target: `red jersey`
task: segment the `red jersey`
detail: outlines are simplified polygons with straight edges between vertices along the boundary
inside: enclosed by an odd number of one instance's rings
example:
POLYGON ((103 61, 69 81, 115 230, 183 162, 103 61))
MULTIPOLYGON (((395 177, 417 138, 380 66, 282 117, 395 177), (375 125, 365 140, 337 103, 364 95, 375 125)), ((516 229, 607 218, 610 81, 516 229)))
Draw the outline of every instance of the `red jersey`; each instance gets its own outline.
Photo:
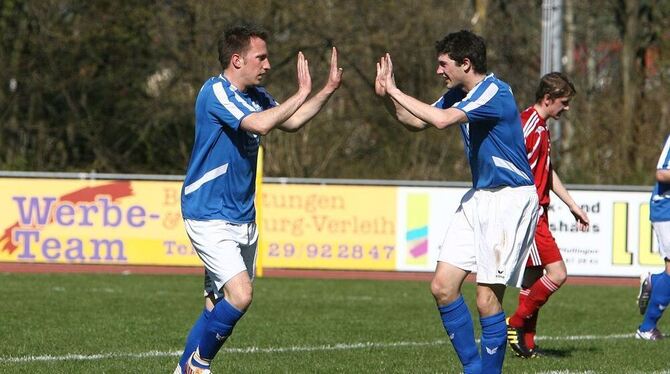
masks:
POLYGON ((521 120, 528 160, 532 171, 539 198, 539 204, 544 207, 548 206, 550 201, 549 193, 551 184, 552 172, 552 168, 550 156, 551 146, 550 135, 545 120, 537 112, 532 105, 521 113, 521 120))

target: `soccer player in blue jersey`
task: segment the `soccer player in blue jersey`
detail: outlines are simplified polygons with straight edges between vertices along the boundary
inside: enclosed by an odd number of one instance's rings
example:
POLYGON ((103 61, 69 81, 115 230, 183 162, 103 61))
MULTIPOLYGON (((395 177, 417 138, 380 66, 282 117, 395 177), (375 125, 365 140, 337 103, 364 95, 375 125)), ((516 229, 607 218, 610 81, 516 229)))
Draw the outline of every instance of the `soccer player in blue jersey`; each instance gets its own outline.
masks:
POLYGON ((641 278, 641 285, 638 300, 640 311, 644 316, 642 323, 638 328, 635 335, 637 339, 650 340, 659 340, 664 337, 657 327, 657 323, 670 302, 670 134, 666 139, 661 155, 657 164, 655 187, 652 194, 650 204, 650 219, 658 240, 660 253, 665 262, 665 271, 655 274, 650 273, 641 278))
POLYGON ((257 156, 261 136, 276 128, 289 132, 296 131, 317 114, 341 83, 342 70, 338 68, 336 48, 332 49, 330 72, 324 87, 310 98, 312 85, 308 62, 301 51, 297 56, 297 92, 279 105, 260 83, 271 68, 266 43, 268 33, 255 24, 243 23, 226 29, 219 39, 218 50, 222 73, 207 80, 201 88, 195 103, 195 140, 181 194, 181 204, 185 227, 192 244, 205 267, 204 297, 205 307, 189 333, 183 354, 175 373, 210 373, 209 365, 252 302, 252 286, 257 248, 257 234, 254 203, 257 156))
POLYGON ((409 130, 420 130, 432 127, 442 129, 459 124, 472 174, 473 187, 463 197, 442 243, 431 288, 446 331, 466 373, 501 373, 506 347, 506 327, 505 316, 501 305, 506 285, 519 286, 529 248, 534 236, 538 212, 538 199, 526 154, 519 113, 510 87, 492 74, 487 75, 485 41, 470 31, 463 30, 448 35, 436 44, 437 58, 437 74, 445 80, 448 91, 432 105, 424 103, 404 93, 396 86, 391 58, 388 53, 378 61, 375 88, 377 95, 387 98, 387 109, 409 130), (473 321, 461 293, 462 284, 468 273, 477 272, 476 302, 482 327, 481 356, 475 341, 473 321))

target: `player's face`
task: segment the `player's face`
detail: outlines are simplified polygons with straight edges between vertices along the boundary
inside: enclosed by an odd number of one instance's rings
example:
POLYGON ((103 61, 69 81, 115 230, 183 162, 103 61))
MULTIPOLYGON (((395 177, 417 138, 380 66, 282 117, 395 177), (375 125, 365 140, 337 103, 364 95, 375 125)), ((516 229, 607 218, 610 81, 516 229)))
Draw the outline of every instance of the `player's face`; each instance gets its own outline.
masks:
POLYGON ((571 97, 560 97, 553 100, 549 99, 547 111, 548 116, 554 119, 558 119, 564 111, 568 111, 571 97))
POLYGON ((271 68, 268 57, 268 53, 266 43, 264 40, 257 37, 251 37, 250 46, 246 52, 242 57, 242 66, 243 74, 248 85, 253 85, 260 84, 265 75, 271 68))
POLYGON ((461 78, 463 72, 462 66, 459 66, 456 61, 452 59, 446 54, 440 54, 437 59, 438 64, 436 73, 444 78, 444 81, 448 89, 450 89, 462 83, 461 78))

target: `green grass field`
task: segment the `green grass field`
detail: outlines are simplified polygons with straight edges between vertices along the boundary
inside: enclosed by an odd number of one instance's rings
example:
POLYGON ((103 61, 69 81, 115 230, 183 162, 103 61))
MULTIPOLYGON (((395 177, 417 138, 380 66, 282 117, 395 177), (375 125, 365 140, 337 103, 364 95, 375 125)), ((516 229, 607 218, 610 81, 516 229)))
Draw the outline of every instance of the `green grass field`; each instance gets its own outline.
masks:
MULTIPOLYGON (((408 281, 371 281, 292 279, 266 279, 256 280, 255 302, 213 363, 213 373, 458 373, 460 365, 443 329, 426 282, 408 281)), ((201 308, 201 276, 42 274, 0 274, 0 373, 172 373, 186 335, 201 308)), ((641 319, 634 301, 637 291, 635 287, 596 287, 567 285, 546 304, 539 322, 539 343, 555 356, 529 360, 516 359, 508 350, 504 371, 513 373, 670 373, 670 339, 654 342, 634 340, 633 333, 641 319)), ((505 302, 506 311, 513 311, 517 290, 509 289, 505 302)), ((472 312, 474 287, 467 283, 464 291, 472 312)), ((670 333, 667 314, 658 328, 670 333)))

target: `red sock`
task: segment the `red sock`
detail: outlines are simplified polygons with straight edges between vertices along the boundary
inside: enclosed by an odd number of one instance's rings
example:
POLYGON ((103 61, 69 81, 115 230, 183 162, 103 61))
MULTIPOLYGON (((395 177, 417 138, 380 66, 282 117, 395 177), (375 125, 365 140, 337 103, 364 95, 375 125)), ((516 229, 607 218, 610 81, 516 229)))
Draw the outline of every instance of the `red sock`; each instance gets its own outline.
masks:
POLYGON ((530 349, 534 349, 535 347, 536 326, 539 312, 539 309, 533 316, 525 321, 524 328, 524 340, 526 344, 526 347, 530 349))
POLYGON ((530 292, 530 289, 528 288, 521 288, 518 297, 519 303, 517 304, 521 305, 524 303, 525 303, 527 297, 530 292))
MULTIPOLYGON (((530 288, 521 288, 518 297, 518 304, 517 309, 526 302, 527 297, 530 292, 530 288)), ((516 318, 516 313, 510 317, 509 321, 509 325, 516 328, 520 328, 524 327, 524 322, 522 319, 516 318)))
POLYGON ((511 317, 509 322, 511 326, 519 328, 523 326, 525 321, 531 318, 556 290, 558 290, 559 286, 555 284, 545 275, 544 275, 531 286, 530 290, 523 303, 519 305, 513 316, 511 317))

